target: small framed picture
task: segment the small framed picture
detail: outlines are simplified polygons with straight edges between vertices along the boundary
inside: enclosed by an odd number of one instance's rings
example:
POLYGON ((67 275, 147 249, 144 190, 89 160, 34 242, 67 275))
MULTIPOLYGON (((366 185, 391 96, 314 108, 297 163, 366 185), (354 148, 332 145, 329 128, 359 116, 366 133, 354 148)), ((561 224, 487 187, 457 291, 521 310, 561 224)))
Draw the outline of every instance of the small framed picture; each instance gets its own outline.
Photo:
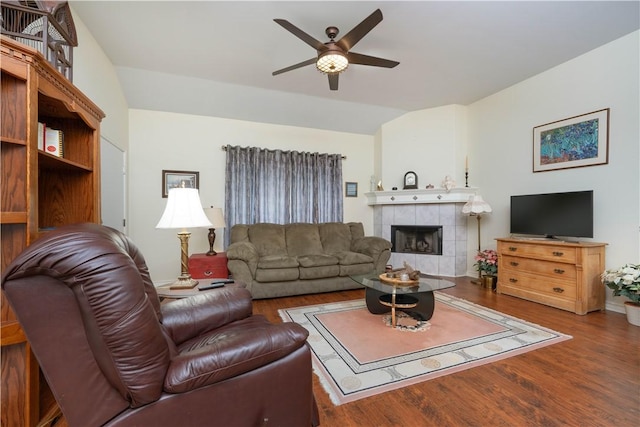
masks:
POLYGON ((607 164, 609 147, 608 134, 609 109, 601 110, 569 118, 533 128, 533 172, 540 172, 561 169, 607 164))
POLYGON ((357 197, 358 193, 358 186, 357 182, 346 182, 345 185, 345 196, 348 197, 357 197))
POLYGON ((162 170, 162 198, 168 198, 168 191, 173 188, 194 188, 199 189, 199 172, 168 170, 162 170))

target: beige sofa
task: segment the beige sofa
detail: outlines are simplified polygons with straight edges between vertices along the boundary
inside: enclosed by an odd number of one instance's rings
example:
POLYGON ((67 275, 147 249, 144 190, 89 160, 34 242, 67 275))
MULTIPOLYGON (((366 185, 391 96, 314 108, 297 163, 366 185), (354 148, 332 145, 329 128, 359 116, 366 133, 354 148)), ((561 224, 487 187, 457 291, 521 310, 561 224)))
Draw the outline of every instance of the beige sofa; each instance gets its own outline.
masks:
POLYGON ((233 278, 246 284, 254 299, 267 298, 361 288, 358 284, 348 276, 383 271, 390 257, 391 243, 383 238, 364 235, 363 223, 323 223, 319 224, 301 223, 283 225, 267 223, 260 223, 251 225, 236 225, 232 227, 230 235, 230 244, 227 249, 228 269, 233 278))

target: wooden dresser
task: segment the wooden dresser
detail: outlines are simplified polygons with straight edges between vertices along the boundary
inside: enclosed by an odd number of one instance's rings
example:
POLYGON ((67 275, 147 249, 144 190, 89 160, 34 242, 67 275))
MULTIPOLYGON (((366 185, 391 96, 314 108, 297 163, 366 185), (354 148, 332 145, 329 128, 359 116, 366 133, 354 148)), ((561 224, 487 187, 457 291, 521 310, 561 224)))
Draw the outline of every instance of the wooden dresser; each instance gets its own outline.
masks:
POLYGON ((497 292, 544 304, 583 315, 590 311, 603 310, 605 303, 605 289, 599 278, 605 267, 605 243, 578 243, 555 241, 502 238, 498 240, 498 273, 497 292))

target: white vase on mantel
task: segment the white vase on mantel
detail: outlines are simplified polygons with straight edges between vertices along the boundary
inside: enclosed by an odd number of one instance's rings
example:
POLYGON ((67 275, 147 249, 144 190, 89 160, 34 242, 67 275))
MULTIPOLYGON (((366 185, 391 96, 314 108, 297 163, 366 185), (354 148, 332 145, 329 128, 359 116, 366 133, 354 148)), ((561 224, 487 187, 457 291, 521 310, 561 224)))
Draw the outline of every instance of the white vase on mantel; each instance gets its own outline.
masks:
POLYGON ((636 326, 640 326, 640 305, 635 304, 631 302, 627 301, 624 304, 628 322, 636 326))

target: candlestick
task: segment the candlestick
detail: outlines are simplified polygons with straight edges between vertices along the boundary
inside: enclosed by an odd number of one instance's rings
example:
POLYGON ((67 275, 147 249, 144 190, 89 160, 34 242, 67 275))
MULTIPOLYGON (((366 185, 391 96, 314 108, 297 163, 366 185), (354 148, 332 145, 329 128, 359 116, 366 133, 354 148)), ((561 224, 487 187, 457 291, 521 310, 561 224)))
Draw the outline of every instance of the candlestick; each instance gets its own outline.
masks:
POLYGON ((465 187, 469 188, 467 187, 469 187, 468 182, 468 171, 465 171, 465 187))

